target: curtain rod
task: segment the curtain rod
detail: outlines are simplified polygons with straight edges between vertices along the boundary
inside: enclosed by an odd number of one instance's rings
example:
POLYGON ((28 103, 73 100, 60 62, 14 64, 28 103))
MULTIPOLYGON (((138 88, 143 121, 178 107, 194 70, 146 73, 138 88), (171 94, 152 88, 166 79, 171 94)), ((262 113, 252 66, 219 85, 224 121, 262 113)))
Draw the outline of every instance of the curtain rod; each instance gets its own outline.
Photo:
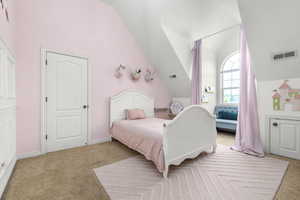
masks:
POLYGON ((205 36, 197 40, 202 40, 213 36, 226 31, 234 28, 238 26, 241 26, 241 24, 238 24, 231 26, 216 32, 205 36))

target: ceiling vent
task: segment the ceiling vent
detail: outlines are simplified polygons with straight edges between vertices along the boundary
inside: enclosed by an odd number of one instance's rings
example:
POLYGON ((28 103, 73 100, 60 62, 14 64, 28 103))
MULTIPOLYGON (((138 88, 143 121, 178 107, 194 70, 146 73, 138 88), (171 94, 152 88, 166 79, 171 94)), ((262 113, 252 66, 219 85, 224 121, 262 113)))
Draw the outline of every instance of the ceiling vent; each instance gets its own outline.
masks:
POLYGON ((297 51, 287 51, 289 52, 279 53, 272 54, 272 60, 276 62, 279 61, 288 59, 297 57, 298 55, 297 51))

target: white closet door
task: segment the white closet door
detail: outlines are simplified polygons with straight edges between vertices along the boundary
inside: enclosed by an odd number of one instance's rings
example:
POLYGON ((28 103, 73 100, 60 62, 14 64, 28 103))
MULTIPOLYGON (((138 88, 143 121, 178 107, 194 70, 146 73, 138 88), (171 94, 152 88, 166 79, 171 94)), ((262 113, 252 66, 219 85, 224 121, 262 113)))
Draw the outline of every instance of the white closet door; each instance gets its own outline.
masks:
POLYGON ((300 159, 300 121, 292 120, 282 120, 273 119, 271 122, 271 153, 280 155, 297 159, 300 159))
POLYGON ((80 146, 87 144, 87 104, 88 100, 87 95, 87 60, 75 57, 57 54, 48 52, 47 55, 46 78, 46 94, 47 98, 46 109, 46 117, 47 151, 55 151, 80 146))
POLYGON ((5 83, 4 84, 5 78, 4 72, 5 64, 5 57, 4 50, 0 45, 0 97, 1 99, 4 98, 4 85, 5 83))
POLYGON ((3 175, 4 171, 5 168, 8 163, 7 162, 9 158, 8 156, 9 150, 8 142, 10 141, 9 134, 8 136, 7 131, 5 125, 5 121, 2 119, 4 119, 3 112, 0 111, 0 178, 3 175))
POLYGON ((13 57, 9 51, 5 46, 0 39, 0 199, 3 192, 11 174, 16 160, 16 125, 15 108, 16 110, 15 101, 15 61, 13 57))

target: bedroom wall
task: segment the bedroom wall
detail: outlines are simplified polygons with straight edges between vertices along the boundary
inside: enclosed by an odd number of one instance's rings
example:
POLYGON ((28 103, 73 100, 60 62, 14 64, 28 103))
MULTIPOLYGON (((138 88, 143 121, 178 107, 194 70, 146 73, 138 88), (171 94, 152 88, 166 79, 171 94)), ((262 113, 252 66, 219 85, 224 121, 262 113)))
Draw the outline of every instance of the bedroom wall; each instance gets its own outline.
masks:
POLYGON ((300 32, 299 22, 300 14, 299 10, 300 6, 300 0, 287 0, 283 1, 265 0, 264 1, 258 0, 238 0, 240 9, 241 17, 245 28, 250 51, 253 61, 253 65, 256 72, 257 81, 276 80, 300 77, 300 55, 296 58, 287 60, 283 62, 275 62, 271 59, 273 53, 284 52, 294 50, 300 51, 300 42, 299 38, 300 32))
POLYGON ((265 144, 266 140, 265 135, 266 115, 283 115, 287 116, 300 115, 298 112, 273 111, 271 98, 272 90, 279 86, 284 79, 290 79, 294 88, 300 88, 300 83, 299 79, 300 75, 300 58, 299 54, 300 48, 300 41, 299 39, 300 29, 298 20, 300 16, 299 10, 300 4, 300 0, 272 1, 274 0, 254 0, 250 1, 246 0, 238 0, 242 20, 245 28, 253 65, 256 75, 258 83, 258 101, 260 116, 261 135, 265 144), (271 56, 273 53, 289 51, 290 50, 298 50, 298 57, 277 62, 272 61, 271 56))
MULTIPOLYGON (((300 117, 300 113, 298 110, 297 112, 293 111, 294 112, 288 111, 274 111, 273 108, 273 101, 272 97, 274 93, 273 91, 274 89, 278 89, 280 87, 284 80, 274 80, 272 81, 259 81, 257 84, 258 93, 257 93, 260 122, 261 137, 265 147, 266 149, 267 139, 266 124, 265 120, 267 116, 295 116, 300 117)), ((300 80, 299 78, 297 79, 289 79, 289 80, 288 84, 293 88, 299 89, 300 87, 300 80)))
POLYGON ((190 81, 192 78, 192 64, 193 56, 192 52, 193 44, 194 43, 191 37, 191 36, 180 34, 180 32, 172 30, 173 29, 165 25, 163 25, 164 30, 166 35, 174 50, 182 65, 185 70, 186 74, 188 74, 190 81))
POLYGON ((164 30, 162 16, 165 12, 165 6, 170 4, 170 0, 165 1, 157 0, 146 1, 134 0, 101 0, 113 6, 122 18, 129 30, 133 35, 149 60, 157 69, 160 73, 160 77, 164 82, 173 96, 177 95, 188 96, 191 90, 190 80, 186 73, 184 68, 181 64, 180 60, 177 55, 167 37, 164 30), (177 74, 177 79, 170 79, 169 74, 177 74))
POLYGON ((217 67, 216 56, 215 52, 210 49, 206 46, 206 40, 203 41, 202 60, 203 58, 202 65, 202 93, 206 95, 209 102, 201 104, 203 105, 201 106, 205 108, 211 113, 213 113, 216 105, 216 89, 215 91, 216 85, 216 76, 217 78, 216 69, 217 67), (205 87, 209 86, 213 88, 214 88, 214 92, 212 94, 208 93, 210 94, 204 92, 205 87))
POLYGON ((40 57, 40 49, 45 48, 57 51, 63 53, 76 55, 88 58, 92 73, 92 103, 91 107, 92 117, 92 134, 93 142, 104 140, 108 137, 108 97, 128 88, 135 88, 143 91, 156 99, 156 107, 164 107, 168 106, 170 98, 168 91, 157 77, 152 83, 146 83, 142 78, 138 83, 133 82, 126 76, 119 80, 113 77, 114 70, 121 64, 131 67, 142 67, 146 68, 151 66, 141 51, 132 35, 129 32, 121 19, 112 8, 98 0, 91 0, 87 1, 81 0, 28 0, 26 1, 19 1, 16 8, 18 13, 17 24, 17 40, 16 51, 18 64, 17 67, 17 140, 17 154, 36 153, 40 151, 40 126, 41 122, 40 109, 41 82, 40 57))

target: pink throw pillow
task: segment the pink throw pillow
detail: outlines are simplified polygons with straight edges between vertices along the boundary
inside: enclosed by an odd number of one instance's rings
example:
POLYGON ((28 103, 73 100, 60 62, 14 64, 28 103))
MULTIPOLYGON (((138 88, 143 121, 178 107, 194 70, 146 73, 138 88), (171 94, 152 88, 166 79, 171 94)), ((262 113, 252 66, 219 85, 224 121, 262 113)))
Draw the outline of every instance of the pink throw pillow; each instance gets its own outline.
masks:
POLYGON ((146 118, 144 111, 145 110, 139 109, 129 109, 127 110, 126 111, 126 119, 129 120, 144 119, 146 118))

